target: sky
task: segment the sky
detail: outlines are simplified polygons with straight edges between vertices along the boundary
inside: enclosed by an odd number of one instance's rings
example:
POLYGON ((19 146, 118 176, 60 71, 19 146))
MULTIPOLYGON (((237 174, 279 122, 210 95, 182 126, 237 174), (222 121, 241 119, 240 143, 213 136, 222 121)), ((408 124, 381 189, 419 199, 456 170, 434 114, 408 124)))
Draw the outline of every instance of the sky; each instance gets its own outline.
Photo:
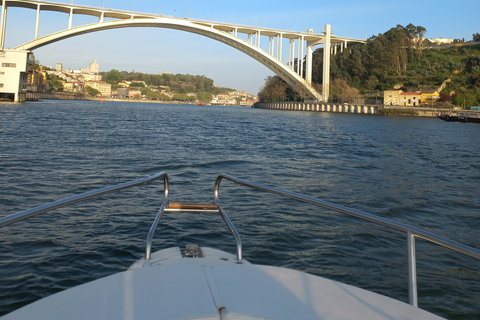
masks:
MULTIPOLYGON (((169 16, 205 20, 296 31, 313 29, 315 33, 322 32, 325 24, 330 24, 333 35, 363 39, 385 32, 399 24, 406 27, 409 23, 426 28, 426 38, 446 38, 471 40, 474 33, 480 33, 480 0, 435 1, 421 0, 387 1, 383 0, 291 1, 278 0, 272 1, 245 0, 241 1, 153 0, 71 0, 52 2, 147 13, 161 14, 169 16)), ((215 85, 257 94, 262 88, 267 77, 275 73, 252 58, 226 45, 206 37, 185 32, 158 28, 125 28, 95 32, 67 39, 34 50, 35 58, 43 65, 54 67, 58 61, 67 69, 78 69, 87 67, 96 60, 101 71, 119 70, 158 74, 164 72, 207 76, 214 80, 215 85)), ((12 48, 32 40, 35 34, 36 10, 10 7, 8 11, 6 31, 5 48, 12 48)), ((42 11, 40 17, 39 37, 66 29, 68 25, 68 14, 42 11)), ((73 15, 73 27, 96 22, 98 18, 80 15, 73 15)), ((261 39, 264 46, 269 41, 261 39)), ((286 41, 283 47, 289 47, 286 41)))

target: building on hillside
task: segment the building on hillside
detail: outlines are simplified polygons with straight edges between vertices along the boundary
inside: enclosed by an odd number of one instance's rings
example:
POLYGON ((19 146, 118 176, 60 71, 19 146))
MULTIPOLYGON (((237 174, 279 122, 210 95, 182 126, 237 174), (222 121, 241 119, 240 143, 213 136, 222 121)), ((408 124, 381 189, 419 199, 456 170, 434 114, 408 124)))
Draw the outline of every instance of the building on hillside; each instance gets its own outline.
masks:
POLYGON ((431 41, 429 42, 436 43, 438 45, 446 44, 450 44, 454 42, 454 40, 453 39, 449 39, 445 38, 441 37, 443 38, 428 39, 431 41))
POLYGON ((40 92, 45 90, 46 80, 46 75, 40 71, 36 70, 29 69, 29 71, 27 79, 27 91, 34 92, 40 92))
POLYGON ((90 64, 89 70, 90 74, 98 74, 99 68, 99 66, 96 60, 90 64))
POLYGON ((437 102, 440 98, 440 94, 436 91, 438 90, 422 90, 422 97, 421 95, 422 104, 433 104, 437 102))
POLYGON ((85 81, 101 81, 102 79, 102 75, 96 74, 82 74, 83 77, 85 81))
POLYGON ((384 104, 387 105, 395 106, 396 105, 400 105, 400 94, 404 91, 400 90, 388 90, 384 91, 384 104))
POLYGON ((104 97, 110 97, 111 93, 111 85, 105 82, 101 81, 86 81, 84 86, 88 86, 99 91, 102 95, 104 97))
POLYGON ((421 96, 421 103, 424 104, 433 104, 437 102, 440 98, 440 94, 435 90, 425 90, 427 91, 422 91, 421 96))
POLYGON ((34 64, 34 62, 31 53, 12 50, 4 50, 0 52, 0 99, 10 100, 16 102, 21 102, 26 100, 26 94, 28 83, 28 79, 29 67, 34 64))
POLYGON ((141 91, 139 90, 129 90, 128 93, 128 98, 131 99, 137 99, 141 98, 141 91))
POLYGON ((124 98, 129 96, 129 89, 127 88, 123 88, 124 87, 120 88, 117 88, 117 94, 115 94, 119 97, 124 98))
POLYGON ((63 85, 64 91, 69 92, 75 93, 79 93, 83 92, 85 84, 83 82, 73 81, 71 82, 67 82, 63 83, 63 85))
POLYGON ((421 101, 421 93, 419 92, 401 92, 400 95, 400 105, 403 106, 410 106, 412 107, 419 106, 421 101))
POLYGON ((63 71, 63 67, 62 63, 58 63, 57 61, 56 66, 56 70, 57 72, 61 72, 63 71))

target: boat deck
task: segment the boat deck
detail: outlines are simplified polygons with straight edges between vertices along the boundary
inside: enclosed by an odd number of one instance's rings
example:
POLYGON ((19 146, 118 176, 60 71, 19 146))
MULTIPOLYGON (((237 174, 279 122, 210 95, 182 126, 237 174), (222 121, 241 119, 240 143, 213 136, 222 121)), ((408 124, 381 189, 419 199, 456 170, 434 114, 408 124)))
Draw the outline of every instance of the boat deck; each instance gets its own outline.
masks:
POLYGON ((356 319, 360 314, 362 319, 429 319, 433 320, 442 318, 402 302, 365 290, 320 277, 285 268, 250 264, 244 260, 240 264, 235 256, 221 251, 209 248, 200 248, 205 258, 184 258, 179 248, 169 248, 152 254, 152 260, 141 259, 126 271, 67 290, 38 301, 5 316, 2 320, 29 319, 33 314, 37 320, 84 319, 231 319, 276 319, 280 320, 303 319, 356 319))

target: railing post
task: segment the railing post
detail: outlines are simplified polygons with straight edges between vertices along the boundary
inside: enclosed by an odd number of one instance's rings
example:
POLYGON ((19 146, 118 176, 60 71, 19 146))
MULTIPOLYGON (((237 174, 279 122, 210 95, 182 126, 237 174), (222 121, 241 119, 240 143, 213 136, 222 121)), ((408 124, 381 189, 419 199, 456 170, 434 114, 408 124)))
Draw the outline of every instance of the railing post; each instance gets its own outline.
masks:
POLYGON ((165 209, 168 205, 169 197, 169 181, 168 176, 166 173, 163 175, 164 181, 164 190, 163 201, 161 207, 158 212, 154 221, 152 224, 148 234, 147 237, 145 249, 145 260, 150 260, 151 258, 151 250, 153 239, 154 234, 163 215, 165 209))
POLYGON ((221 181, 224 177, 224 175, 219 175, 216 180, 215 182, 214 189, 214 203, 218 206, 219 212, 220 215, 227 226, 233 235, 235 240, 236 246, 236 255, 237 261, 238 263, 242 263, 242 244, 240 236, 233 224, 223 210, 219 204, 219 190, 221 181))
POLYGON ((417 281, 416 263, 415 240, 415 236, 409 231, 407 231, 407 249, 408 267, 409 289, 409 303, 413 306, 418 307, 417 281))

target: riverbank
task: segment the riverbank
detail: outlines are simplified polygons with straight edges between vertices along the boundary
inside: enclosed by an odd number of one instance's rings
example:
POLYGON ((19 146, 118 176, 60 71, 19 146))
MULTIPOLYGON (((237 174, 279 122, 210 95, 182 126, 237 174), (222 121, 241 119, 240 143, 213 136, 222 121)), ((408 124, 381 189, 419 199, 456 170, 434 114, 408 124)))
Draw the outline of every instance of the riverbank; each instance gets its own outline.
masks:
MULTIPOLYGON (((174 101, 160 100, 138 99, 132 99, 110 98, 91 97, 83 95, 76 95, 61 93, 27 93, 26 101, 52 100, 70 100, 87 101, 110 102, 142 103, 167 104, 195 105, 199 105, 199 101, 174 101)), ((250 108, 252 106, 235 105, 231 105, 204 103, 200 105, 226 106, 239 107, 246 107, 250 108)))

